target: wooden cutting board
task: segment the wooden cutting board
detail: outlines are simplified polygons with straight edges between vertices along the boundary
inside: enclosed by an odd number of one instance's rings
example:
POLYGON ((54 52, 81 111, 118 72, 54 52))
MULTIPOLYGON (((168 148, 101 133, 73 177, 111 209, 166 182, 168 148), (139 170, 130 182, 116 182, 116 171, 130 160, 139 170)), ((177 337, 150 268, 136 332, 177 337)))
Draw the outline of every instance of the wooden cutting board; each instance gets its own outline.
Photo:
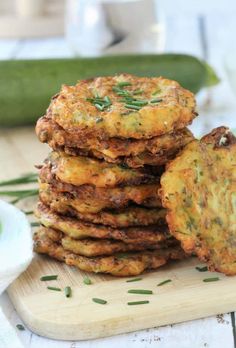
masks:
MULTIPOLYGON (((139 282, 127 283, 127 278, 117 278, 100 275, 89 275, 93 283, 89 285, 82 284, 85 273, 42 256, 35 256, 31 266, 8 289, 8 293, 19 314, 25 323, 34 333, 51 338, 70 340, 82 340, 108 336, 152 327, 195 319, 236 310, 236 277, 228 277, 215 273, 196 271, 195 266, 200 264, 197 259, 192 258, 182 262, 176 262, 162 268, 158 271, 146 273, 139 282), (47 290, 47 285, 61 287, 71 286, 73 293, 72 298, 66 298, 63 291, 59 292, 47 290), (135 295, 126 293, 130 289, 148 289, 153 290, 153 295, 135 295), (40 282, 40 276, 58 273, 58 281, 40 282), (149 304, 129 306, 128 301, 150 300, 149 304), (95 297, 107 300, 107 304, 103 305, 95 303, 91 300, 95 297), (205 283, 202 279, 219 276, 220 281, 205 283), (158 288, 157 283, 171 278, 171 282, 158 288)), ((34 170, 33 164, 42 162, 48 152, 48 147, 43 145, 38 142, 32 129, 20 129, 0 132, 0 160, 1 166, 0 179, 9 178, 34 170)))

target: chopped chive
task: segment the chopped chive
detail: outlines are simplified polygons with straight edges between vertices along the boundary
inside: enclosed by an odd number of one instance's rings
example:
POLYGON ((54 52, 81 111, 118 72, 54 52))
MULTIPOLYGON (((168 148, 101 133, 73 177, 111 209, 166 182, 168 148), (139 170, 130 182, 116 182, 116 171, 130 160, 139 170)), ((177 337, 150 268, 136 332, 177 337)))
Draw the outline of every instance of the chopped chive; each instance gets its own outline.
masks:
POLYGON ((127 305, 136 305, 147 304, 150 302, 147 300, 143 301, 140 301, 128 302, 127 305))
POLYGON ((111 99, 107 96, 106 96, 103 98, 98 97, 92 98, 86 98, 86 100, 93 104, 99 111, 103 111, 107 108, 112 104, 111 99))
POLYGON ((122 87, 131 86, 131 83, 129 82, 124 82, 126 81, 117 83, 117 85, 115 86, 122 88, 122 87))
POLYGON ((9 191, 11 190, 4 191, 0 191, 0 195, 15 197, 19 197, 20 198, 21 196, 28 195, 37 195, 39 191, 35 189, 31 190, 21 190, 9 191))
POLYGON ((131 96, 130 92, 122 89, 118 87, 114 86, 112 89, 114 93, 115 92, 118 96, 131 96))
POLYGON ((139 95, 143 93, 143 90, 140 89, 138 90, 139 89, 133 91, 133 95, 139 95))
POLYGON ((18 185, 21 184, 32 183, 37 182, 38 175, 35 173, 30 173, 21 176, 17 178, 12 179, 3 181, 0 182, 0 186, 18 185))
POLYGON ((154 99, 153 99, 149 102, 152 103, 158 103, 162 101, 164 99, 158 98, 154 99))
POLYGON ((166 279, 168 280, 165 280, 159 283, 157 286, 161 286, 168 283, 172 281, 171 279, 166 279))
POLYGON ((98 123, 103 122, 103 118, 96 118, 95 122, 98 123))
POLYGON ((152 94, 154 96, 161 92, 161 89, 159 88, 155 90, 152 94))
POLYGON ((108 301, 98 298, 92 298, 92 301, 99 304, 106 304, 107 302, 108 301))
POLYGON ((31 227, 37 227, 41 225, 39 222, 32 222, 30 223, 31 227))
POLYGON ((132 103, 132 102, 137 100, 131 97, 127 96, 128 97, 125 97, 119 100, 122 102, 127 103, 132 103))
POLYGON ((61 288, 49 286, 47 288, 48 290, 57 291, 62 291, 61 288))
POLYGON ((25 330, 25 327, 21 324, 17 324, 16 327, 18 330, 23 331, 25 330))
POLYGON ((42 281, 46 281, 57 280, 58 279, 58 275, 50 275, 46 276, 43 276, 39 279, 42 281))
POLYGON ((140 106, 129 104, 125 104, 125 107, 128 109, 140 110, 142 108, 140 106))
POLYGON ((86 275, 83 279, 83 283, 87 285, 91 285, 92 283, 91 279, 87 276, 86 275))
POLYGON ((147 101, 139 100, 132 100, 134 101, 130 101, 130 105, 143 106, 147 105, 149 103, 147 101))
POLYGON ((34 214, 34 211, 22 211, 25 213, 23 214, 30 215, 34 214))
POLYGON ((104 100, 107 104, 111 105, 111 100, 109 96, 105 96, 104 99, 104 100))
POLYGON ((67 286, 66 288, 65 286, 64 293, 65 291, 65 295, 68 299, 69 298, 72 296, 72 292, 71 287, 67 286))
POLYGON ((203 279, 203 282, 212 282, 220 280, 219 279, 219 277, 214 277, 210 278, 207 278, 203 279))
POLYGON ((94 105, 98 110, 103 111, 104 110, 104 106, 97 103, 94 104, 94 105))
POLYGON ((198 266, 194 268, 200 272, 204 272, 208 271, 208 270, 207 266, 200 267, 198 266))
POLYGON ((128 293, 135 294, 153 294, 153 291, 151 290, 135 289, 130 289, 132 290, 128 290, 128 293))
POLYGON ((128 282, 134 282, 142 280, 142 278, 140 277, 136 278, 133 278, 125 281, 128 282))

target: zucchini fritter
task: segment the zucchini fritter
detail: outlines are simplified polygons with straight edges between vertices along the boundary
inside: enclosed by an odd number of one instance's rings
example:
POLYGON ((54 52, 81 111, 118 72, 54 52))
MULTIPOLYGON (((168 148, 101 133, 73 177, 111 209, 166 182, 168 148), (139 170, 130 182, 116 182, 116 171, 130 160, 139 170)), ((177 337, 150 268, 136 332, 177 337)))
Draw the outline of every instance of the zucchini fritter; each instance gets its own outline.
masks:
POLYGON ((137 275, 148 269, 156 269, 167 263, 170 260, 179 260, 183 259, 187 256, 182 249, 178 246, 152 251, 128 252, 124 254, 117 254, 110 256, 87 257, 78 255, 64 249, 59 242, 54 242, 48 237, 43 228, 34 234, 34 251, 42 254, 46 254, 60 261, 64 261, 67 265, 76 267, 84 271, 99 273, 107 273, 116 276, 128 276, 137 275))
POLYGON ((118 209, 126 207, 131 203, 134 203, 148 207, 161 207, 161 201, 158 192, 160 188, 160 183, 152 184, 145 184, 137 186, 129 186, 110 188, 98 188, 92 185, 85 185, 77 186, 69 184, 66 184, 56 179, 54 175, 52 175, 50 169, 44 167, 39 174, 40 178, 39 186, 40 192, 47 191, 48 195, 50 192, 67 194, 75 203, 79 212, 84 213, 88 212, 91 213, 96 213, 104 209, 118 209))
POLYGON ((67 193, 60 193, 53 191, 42 191, 42 189, 39 193, 40 200, 46 205, 50 207, 51 210, 64 215, 68 215, 72 216, 82 220, 99 224, 109 225, 113 227, 143 226, 146 226, 152 224, 162 224, 165 220, 166 210, 162 208, 147 208, 135 206, 130 206, 124 209, 116 210, 103 210, 97 213, 81 213, 80 211, 81 207, 76 200, 67 193))
POLYGON ((147 170, 141 169, 134 169, 123 166, 85 157, 79 156, 70 156, 62 152, 52 152, 49 157, 45 165, 47 166, 51 166, 52 173, 62 182, 78 186, 88 184, 103 188, 110 187, 119 186, 140 185, 138 184, 157 182, 157 178, 147 170))
POLYGON ((160 225, 143 226, 123 228, 113 228, 109 226, 104 226, 100 224, 94 224, 70 217, 57 214, 52 211, 45 205, 39 202, 35 214, 41 223, 42 225, 62 232, 69 237, 76 239, 92 238, 105 239, 111 239, 121 241, 127 244, 135 244, 144 243, 148 244, 164 242, 172 238, 170 235, 166 224, 160 225))
POLYGON ((183 128, 190 123, 196 115, 195 110, 195 99, 193 94, 180 86, 177 82, 160 77, 158 78, 151 78, 139 77, 128 75, 123 75, 103 77, 80 81, 74 86, 62 86, 60 93, 53 98, 48 111, 48 115, 63 128, 71 134, 75 134, 79 137, 90 137, 107 138, 116 137, 142 139, 157 136, 183 128))
POLYGON ((133 244, 128 244, 121 241, 117 241, 108 239, 99 239, 89 238, 78 240, 65 236, 60 232, 50 228, 41 227, 49 238, 55 242, 60 242, 64 249, 72 252, 76 254, 89 257, 107 255, 111 255, 115 253, 121 252, 134 251, 153 250, 166 248, 170 246, 173 246, 178 244, 177 240, 171 237, 168 241, 155 243, 147 243, 141 242, 133 244))
POLYGON ((160 136, 149 139, 142 139, 140 140, 128 138, 114 138, 106 139, 79 137, 75 134, 71 134, 66 131, 50 118, 46 117, 43 117, 37 121, 36 131, 40 141, 48 143, 54 150, 62 150, 65 152, 76 156, 81 155, 100 158, 112 163, 122 163, 126 164, 130 167, 135 168, 145 165, 163 165, 176 155, 179 151, 182 148, 193 139, 192 133, 186 128, 181 129, 171 133, 167 133, 160 136))
POLYGON ((171 233, 180 241, 183 248, 188 253, 195 252, 201 260, 207 262, 209 269, 221 272, 227 275, 232 275, 236 274, 236 139, 227 127, 220 127, 215 129, 209 134, 198 141, 196 140, 187 145, 181 154, 172 162, 168 165, 167 170, 161 178, 163 205, 168 209, 167 220, 171 233))

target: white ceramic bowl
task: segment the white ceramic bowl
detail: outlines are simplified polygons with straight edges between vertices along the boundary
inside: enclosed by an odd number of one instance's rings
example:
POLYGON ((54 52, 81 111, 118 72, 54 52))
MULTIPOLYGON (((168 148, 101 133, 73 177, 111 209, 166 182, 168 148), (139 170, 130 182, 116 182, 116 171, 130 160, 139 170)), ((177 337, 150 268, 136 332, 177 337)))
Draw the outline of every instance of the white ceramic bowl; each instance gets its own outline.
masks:
POLYGON ((32 260, 33 252, 31 229, 30 225, 25 215, 18 209, 12 205, 0 200, 0 294, 6 289, 11 282, 15 279, 25 270, 32 260))

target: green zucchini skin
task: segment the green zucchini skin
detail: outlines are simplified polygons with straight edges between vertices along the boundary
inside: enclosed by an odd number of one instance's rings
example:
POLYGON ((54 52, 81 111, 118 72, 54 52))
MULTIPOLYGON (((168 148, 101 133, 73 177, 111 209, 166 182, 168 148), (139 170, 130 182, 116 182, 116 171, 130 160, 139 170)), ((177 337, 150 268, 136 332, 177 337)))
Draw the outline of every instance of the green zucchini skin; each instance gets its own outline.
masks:
POLYGON ((129 73, 141 76, 161 76, 176 80, 184 87, 195 93, 199 91, 206 83, 207 79, 207 73, 205 64, 193 56, 178 54, 162 54, 160 55, 144 55, 110 56, 95 58, 58 59, 42 60, 22 60, 0 61, 0 127, 8 127, 30 125, 34 124, 37 119, 44 114, 49 104, 51 97, 57 93, 60 89, 61 84, 75 84, 77 80, 120 73, 129 73))

